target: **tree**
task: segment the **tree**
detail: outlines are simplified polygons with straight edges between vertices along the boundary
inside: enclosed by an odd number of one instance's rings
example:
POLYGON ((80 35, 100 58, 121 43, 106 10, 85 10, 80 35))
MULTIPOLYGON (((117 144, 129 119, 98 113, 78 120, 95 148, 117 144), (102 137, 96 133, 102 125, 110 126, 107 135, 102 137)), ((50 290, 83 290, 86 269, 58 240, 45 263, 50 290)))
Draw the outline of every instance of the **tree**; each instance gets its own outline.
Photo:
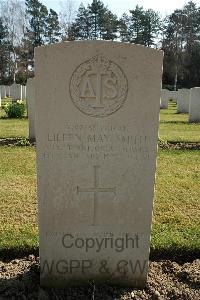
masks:
POLYGON ((143 7, 139 7, 137 4, 134 10, 130 10, 131 18, 130 16, 131 23, 129 29, 130 39, 129 37, 130 42, 132 42, 138 44, 144 44, 143 38, 144 34, 144 29, 145 13, 143 7))
POLYGON ((78 10, 77 15, 75 20, 72 24, 70 28, 70 32, 69 32, 71 39, 75 39, 81 40, 90 39, 91 34, 91 30, 90 15, 89 10, 82 4, 81 4, 78 10), (73 38, 72 37, 73 35, 73 38))
POLYGON ((103 40, 113 40, 117 38, 117 35, 119 23, 117 16, 112 13, 111 11, 107 10, 103 16, 102 20, 101 31, 101 36, 103 40))
POLYGON ((59 24, 58 15, 53 9, 50 9, 50 11, 46 20, 46 24, 45 33, 46 40, 49 44, 54 43, 59 41, 59 38, 61 34, 60 32, 60 28, 59 24))
POLYGON ((155 45, 155 41, 158 36, 159 35, 161 26, 160 17, 158 13, 151 9, 148 9, 148 10, 144 12, 143 23, 143 39, 144 45, 149 47, 155 45))
POLYGON ((103 29, 105 15, 107 11, 106 8, 103 3, 99 0, 93 0, 91 4, 88 7, 89 14, 90 20, 90 24, 91 30, 90 39, 102 39, 102 27, 103 29))
POLYGON ((119 23, 119 29, 120 37, 121 41, 128 41, 132 43, 141 44, 150 47, 150 46, 154 46, 155 44, 156 39, 160 31, 160 25, 161 23, 159 14, 151 9, 146 10, 145 11, 143 7, 139 7, 137 4, 134 10, 130 10, 130 15, 124 14, 120 20, 119 23))
POLYGON ((71 24, 69 32, 69 39, 76 39, 81 40, 88 39, 92 40, 99 39, 112 40, 117 37, 118 25, 118 20, 116 15, 115 15, 109 10, 104 6, 103 2, 98 0, 94 0, 91 4, 86 7, 82 4, 80 6, 78 10, 77 15, 74 22, 71 24))
POLYGON ((74 21, 75 17, 75 7, 76 5, 74 1, 72 0, 65 0, 64 2, 60 2, 60 10, 59 15, 61 36, 62 40, 68 39, 72 39, 73 41, 73 33, 72 22, 74 21))
POLYGON ((33 47, 41 46, 46 41, 44 40, 46 29, 46 23, 48 16, 48 11, 45 5, 44 5, 37 0, 27 0, 25 1, 26 7, 26 12, 28 16, 29 21, 29 25, 27 29, 27 33, 32 33, 31 39, 32 38, 33 47))
POLYGON ((9 56, 9 54, 10 46, 8 38, 8 31, 7 27, 3 25, 3 22, 1 17, 0 19, 0 84, 5 83, 6 83, 7 80, 9 76, 10 54, 9 56))
POLYGON ((165 31, 165 37, 163 40, 163 50, 165 51, 164 64, 164 80, 170 80, 173 84, 175 90, 179 86, 192 87, 197 82, 196 77, 192 75, 192 73, 199 74, 197 67, 198 62, 199 64, 199 57, 200 29, 200 11, 196 4, 191 1, 182 8, 184 9, 175 10, 168 18, 165 31))
POLYGON ((125 13, 124 13, 120 19, 118 23, 118 27, 120 39, 123 42, 130 42, 131 35, 130 32, 131 20, 130 16, 125 13))

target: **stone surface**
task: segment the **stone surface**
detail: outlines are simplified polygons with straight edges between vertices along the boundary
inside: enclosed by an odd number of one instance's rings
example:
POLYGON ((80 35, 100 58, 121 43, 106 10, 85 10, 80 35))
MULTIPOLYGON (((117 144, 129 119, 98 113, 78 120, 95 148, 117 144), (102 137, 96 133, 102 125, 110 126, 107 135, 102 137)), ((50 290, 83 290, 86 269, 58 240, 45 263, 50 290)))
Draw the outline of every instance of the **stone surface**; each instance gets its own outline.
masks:
POLYGON ((19 84, 15 84, 15 82, 12 86, 11 84, 10 90, 11 88, 10 93, 10 95, 13 101, 18 100, 19 100, 23 97, 20 96, 22 96, 22 92, 21 85, 19 84))
POLYGON ((169 91, 169 100, 171 100, 176 103, 177 103, 178 99, 178 91, 169 91))
POLYGON ((190 94, 190 90, 188 89, 181 89, 179 90, 178 91, 178 95, 177 108, 177 112, 180 113, 189 113, 189 104, 190 94))
POLYGON ((109 283, 126 286, 145 286, 147 278, 151 224, 157 149, 163 53, 157 50, 133 44, 113 42, 91 41, 68 42, 36 48, 35 54, 36 72, 36 127, 39 216, 40 240, 41 285, 61 287, 93 283, 109 283))
POLYGON ((26 86, 22 85, 21 88, 22 89, 21 92, 21 99, 26 100, 26 86))
POLYGON ((195 87, 190 90, 190 96, 189 113, 189 122, 193 122, 198 123, 200 122, 200 87, 195 87))
POLYGON ((170 94, 169 90, 165 89, 162 89, 161 95, 160 108, 163 109, 167 109, 168 107, 169 96, 170 94))
POLYGON ((33 78, 27 80, 27 87, 26 85, 27 93, 27 105, 28 111, 29 129, 29 138, 30 140, 34 140, 36 139, 35 130, 35 79, 33 78))
POLYGON ((3 98, 10 97, 11 96, 10 87, 11 86, 7 86, 5 85, 3 86, 2 87, 2 96, 3 98))

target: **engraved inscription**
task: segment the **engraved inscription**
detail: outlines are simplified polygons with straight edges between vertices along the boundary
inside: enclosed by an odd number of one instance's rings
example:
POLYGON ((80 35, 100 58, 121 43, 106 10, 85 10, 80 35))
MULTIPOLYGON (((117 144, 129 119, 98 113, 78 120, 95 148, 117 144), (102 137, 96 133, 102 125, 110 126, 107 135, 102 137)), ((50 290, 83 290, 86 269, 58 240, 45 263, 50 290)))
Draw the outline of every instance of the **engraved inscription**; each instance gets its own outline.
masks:
POLYGON ((83 113, 93 117, 104 117, 109 115, 115 112, 120 109, 126 99, 128 90, 128 84, 127 79, 124 73, 120 67, 115 63, 109 60, 101 55, 97 55, 79 66, 72 75, 70 83, 70 92, 71 98, 76 107, 83 113))
POLYGON ((77 187, 77 193, 86 192, 86 193, 91 192, 93 192, 94 196, 93 209, 93 217, 92 226, 95 226, 96 224, 96 214, 98 202, 98 197, 99 193, 103 193, 101 192, 108 193, 114 193, 112 194, 116 195, 116 187, 110 188, 104 188, 99 186, 100 184, 100 175, 99 177, 100 166, 95 165, 94 168, 94 187, 88 188, 82 188, 78 186, 77 187))

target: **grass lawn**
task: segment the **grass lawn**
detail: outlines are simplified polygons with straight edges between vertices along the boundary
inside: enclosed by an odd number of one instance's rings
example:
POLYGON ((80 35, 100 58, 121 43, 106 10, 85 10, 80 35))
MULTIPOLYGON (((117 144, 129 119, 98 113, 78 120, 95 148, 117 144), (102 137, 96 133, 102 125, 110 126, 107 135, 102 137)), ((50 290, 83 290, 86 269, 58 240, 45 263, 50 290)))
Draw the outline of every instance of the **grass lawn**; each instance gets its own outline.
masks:
MULTIPOLYGON (((169 104, 169 109, 162 109, 160 113, 160 122, 159 137, 167 141, 174 142, 200 142, 200 124, 188 124, 188 114, 176 114, 176 105, 172 103, 169 104)), ((1 117, 5 115, 4 111, 0 108, 0 138, 23 137, 28 137, 28 119, 6 119, 1 117)))
POLYGON ((0 139, 3 138, 11 138, 18 137, 16 138, 23 137, 28 137, 28 120, 27 118, 19 119, 11 119, 5 118, 6 115, 3 109, 0 108, 0 139))
MULTIPOLYGON (((161 248, 178 250, 184 248, 188 250, 194 250, 200 248, 200 237, 197 236, 200 231, 200 203, 198 202, 200 197, 200 158, 199 151, 165 150, 160 150, 158 158, 156 194, 155 199, 153 229, 152 240, 152 246, 157 249, 161 248)), ((0 146, 0 217, 1 221, 0 226, 0 251, 12 249, 18 250, 31 249, 38 247, 37 209, 36 200, 35 150, 35 147, 14 147, 0 146)))
POLYGON ((166 140, 172 142, 200 142, 200 123, 196 124, 188 123, 188 114, 177 114, 176 111, 177 111, 176 104, 175 104, 171 102, 170 101, 168 109, 161 109, 160 114, 160 118, 159 137, 164 140, 166 140))

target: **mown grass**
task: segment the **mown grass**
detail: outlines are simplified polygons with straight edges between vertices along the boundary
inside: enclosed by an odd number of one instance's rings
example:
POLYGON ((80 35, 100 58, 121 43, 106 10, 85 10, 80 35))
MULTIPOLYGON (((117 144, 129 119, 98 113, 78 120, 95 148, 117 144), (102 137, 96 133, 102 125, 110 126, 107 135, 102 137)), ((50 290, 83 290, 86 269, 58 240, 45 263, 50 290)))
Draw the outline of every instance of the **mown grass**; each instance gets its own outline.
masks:
POLYGON ((177 109, 176 104, 170 102, 168 108, 169 109, 161 109, 160 113, 160 117, 159 136, 162 139, 171 142, 200 142, 200 123, 196 124, 188 123, 188 114, 177 114, 177 109))
MULTIPOLYGON (((160 120, 159 137, 164 140, 172 142, 200 142, 200 124, 188 124, 188 114, 176 114, 176 106, 173 102, 169 104, 169 109, 162 109, 160 112, 160 120)), ((28 137, 28 119, 5 119, 5 114, 1 108, 0 110, 0 138, 26 137, 28 137)))
MULTIPOLYGON (((194 250, 200 247, 200 213, 200 205, 199 201, 200 195, 200 158, 199 151, 165 150, 159 150, 158 160, 155 200, 152 236, 152 247, 155 249, 170 249, 177 250, 181 249, 194 250)), ((24 251, 28 249, 33 249, 38 247, 37 209, 36 198, 35 150, 35 147, 9 147, 5 146, 0 148, 0 217, 1 221, 0 226, 0 247, 1 255, 3 251, 12 249, 24 251)))
POLYGON ((28 137, 28 120, 27 118, 19 119, 12 119, 6 118, 6 116, 5 112, 1 107, 0 110, 0 139, 3 138, 11 138, 28 137))
POLYGON ((0 218, 1 222, 0 225, 0 249, 2 250, 14 248, 16 249, 23 249, 36 247, 38 238, 37 221, 36 189, 35 155, 35 151, 33 147, 0 147, 0 218))

